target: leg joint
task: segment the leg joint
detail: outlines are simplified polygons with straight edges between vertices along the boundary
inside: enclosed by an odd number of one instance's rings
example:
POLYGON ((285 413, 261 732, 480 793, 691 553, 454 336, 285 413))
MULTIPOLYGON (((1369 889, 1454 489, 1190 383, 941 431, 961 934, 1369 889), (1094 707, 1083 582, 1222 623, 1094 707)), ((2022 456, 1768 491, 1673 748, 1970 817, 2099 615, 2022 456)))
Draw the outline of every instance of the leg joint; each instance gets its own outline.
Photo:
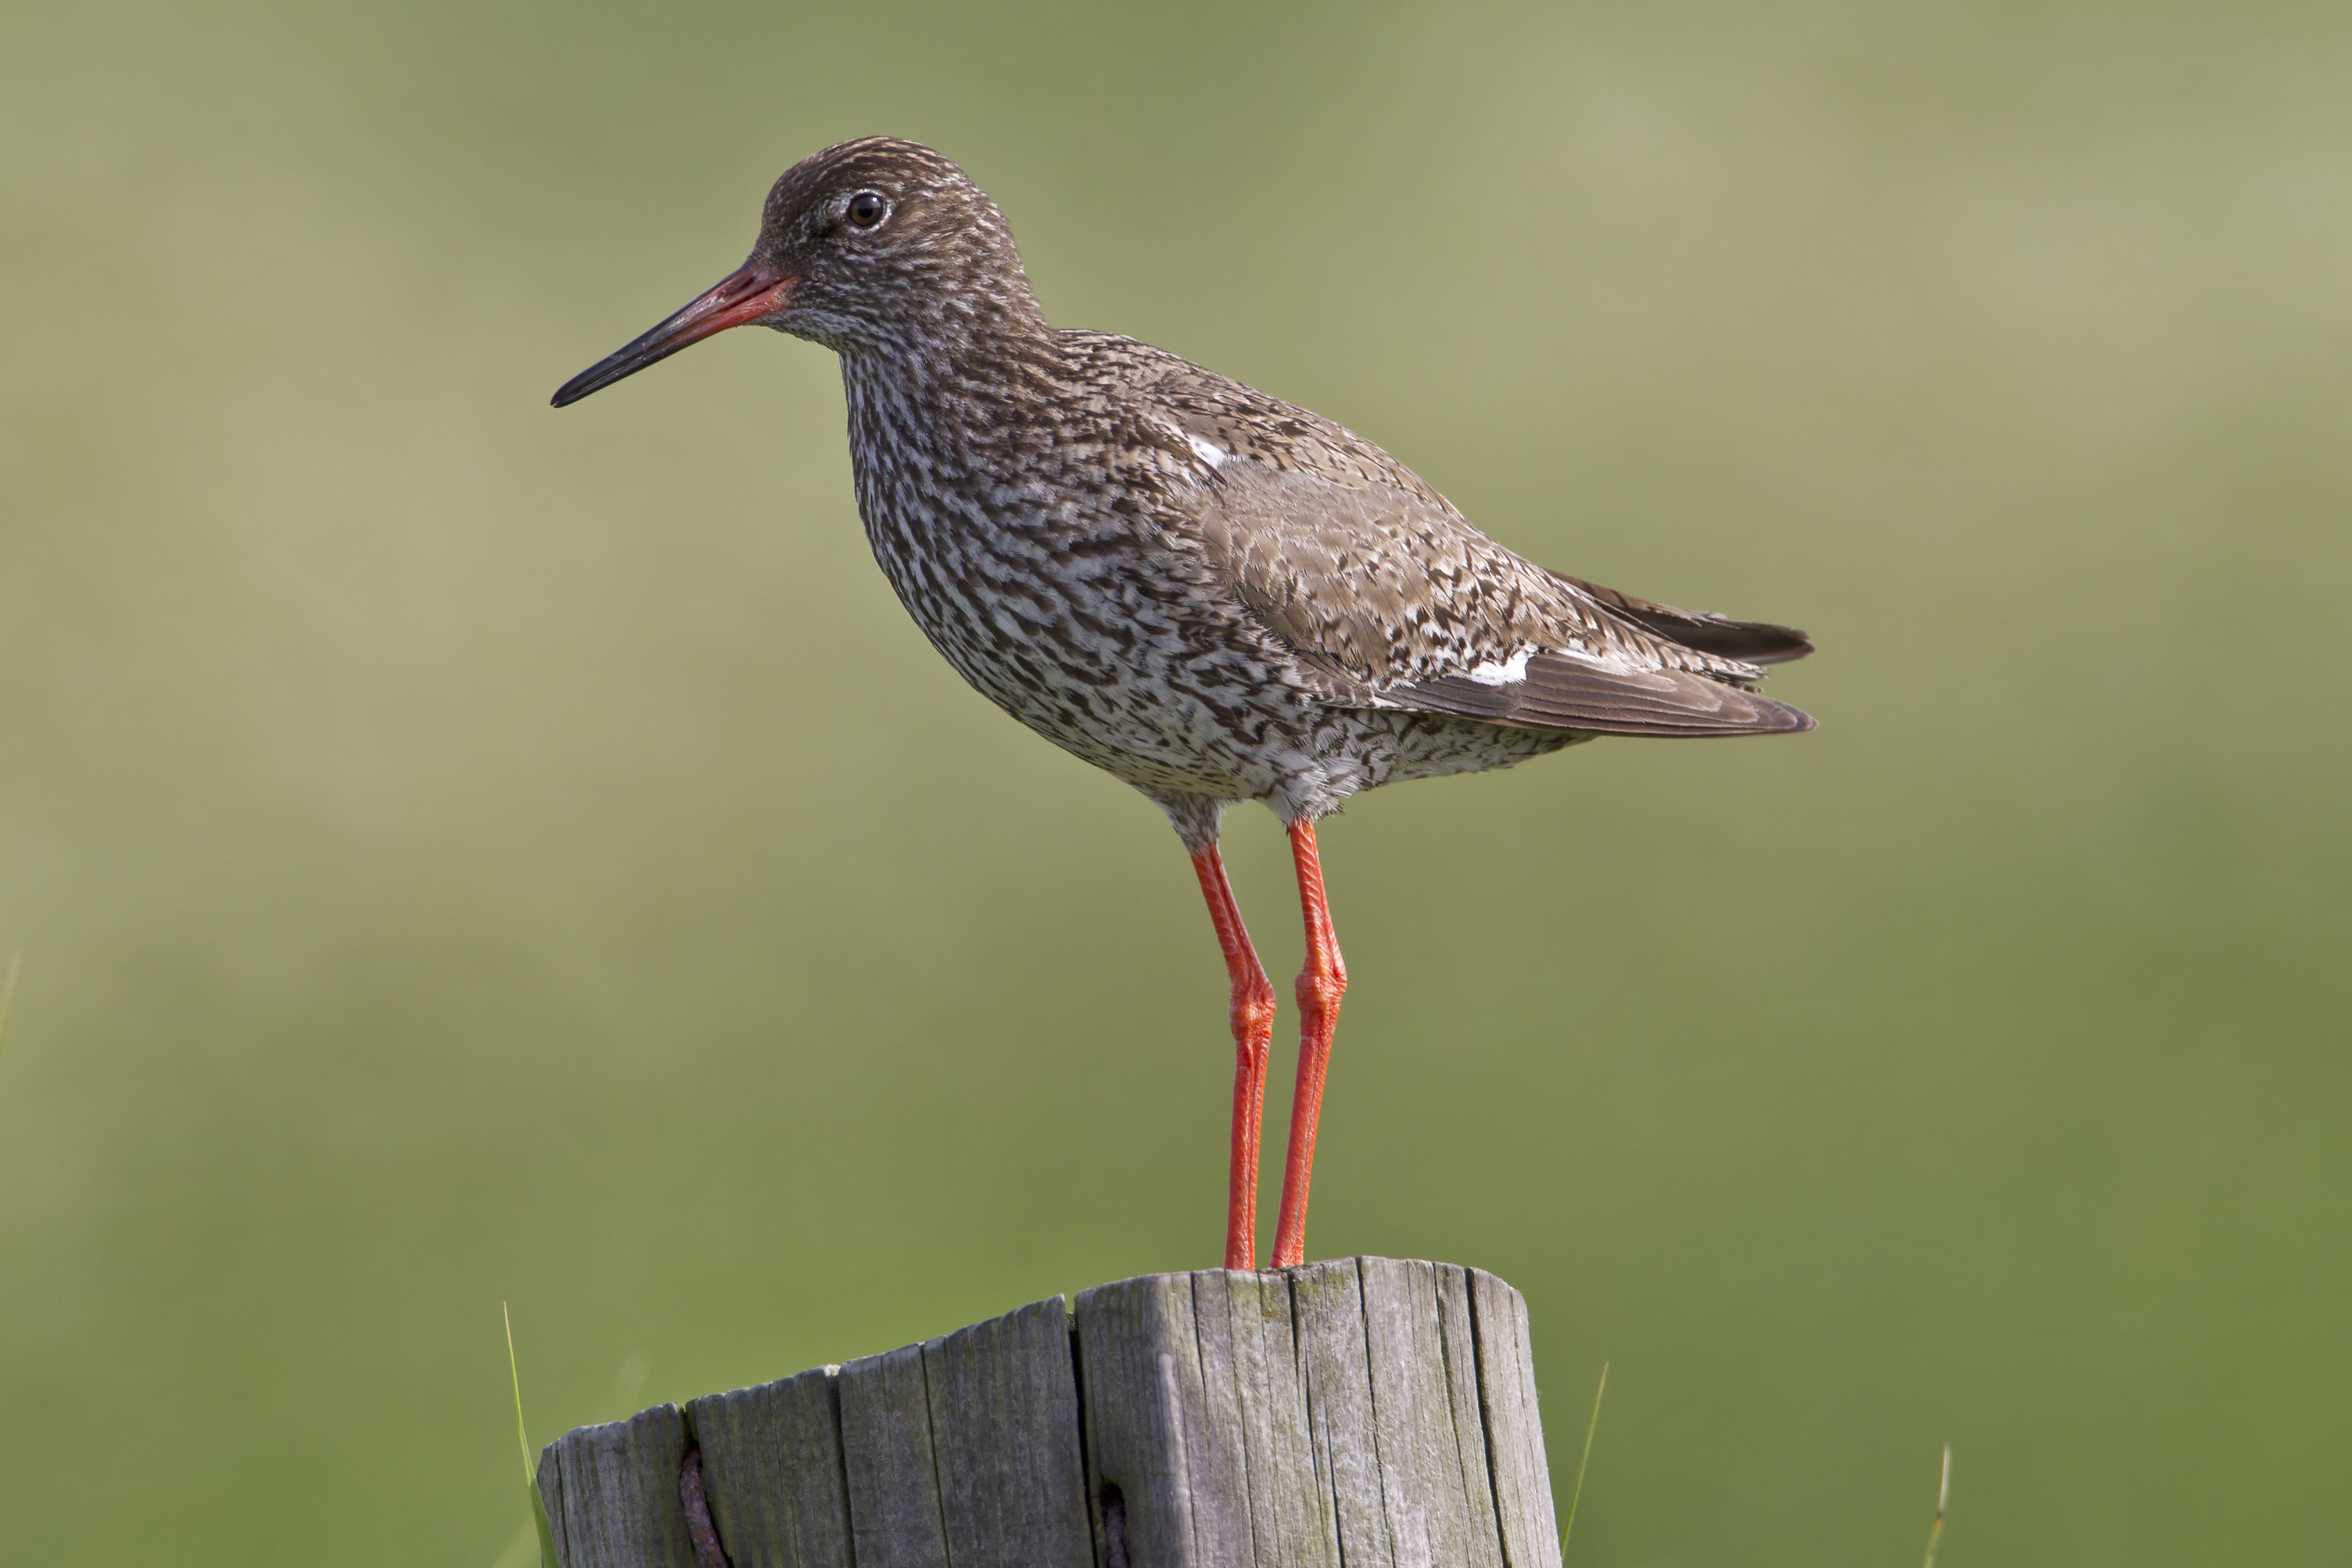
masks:
POLYGON ((1237 1041, 1262 1053, 1267 1049, 1276 1009, 1276 998, 1271 986, 1260 977, 1238 982, 1234 985, 1231 1005, 1232 1026, 1237 1041))
POLYGON ((1296 985, 1296 996, 1301 1010, 1328 1014, 1339 1007, 1347 988, 1347 977, 1343 968, 1322 969, 1311 966, 1298 976, 1296 985))

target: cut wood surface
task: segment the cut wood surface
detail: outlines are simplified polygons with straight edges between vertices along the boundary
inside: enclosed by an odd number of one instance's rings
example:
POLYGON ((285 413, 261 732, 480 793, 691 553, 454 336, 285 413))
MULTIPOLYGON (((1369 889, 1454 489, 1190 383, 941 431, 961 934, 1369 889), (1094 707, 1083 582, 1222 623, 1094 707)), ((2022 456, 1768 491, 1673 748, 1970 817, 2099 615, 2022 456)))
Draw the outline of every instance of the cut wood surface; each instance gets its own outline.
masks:
POLYGON ((921 1344, 569 1433, 543 1451, 538 1475, 562 1568, 719 1568, 696 1552, 679 1488, 687 1454, 697 1449, 712 1525, 731 1568, 1559 1568, 1559 1549, 1522 1297, 1495 1276, 1452 1265, 1361 1257, 1266 1274, 1213 1270, 1136 1278, 1081 1292, 1074 1314, 1060 1296, 921 1344))

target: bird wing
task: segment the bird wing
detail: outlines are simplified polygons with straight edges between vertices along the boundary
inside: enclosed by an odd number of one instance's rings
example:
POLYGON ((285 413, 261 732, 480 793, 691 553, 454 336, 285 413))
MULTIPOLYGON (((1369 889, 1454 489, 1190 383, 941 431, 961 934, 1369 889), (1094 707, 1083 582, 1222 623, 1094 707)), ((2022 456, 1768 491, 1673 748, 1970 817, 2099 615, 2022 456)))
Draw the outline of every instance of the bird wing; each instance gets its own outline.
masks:
POLYGON ((1490 539, 1383 450, 1318 417, 1188 366, 1192 374, 1163 388, 1154 416, 1170 429, 1171 451, 1192 465, 1175 521, 1252 615, 1351 706, 1404 708, 1539 728, 1664 737, 1794 731, 1813 727, 1807 715, 1754 692, 1765 662, 1798 657, 1811 648, 1801 632, 1675 610, 1550 572, 1490 539))

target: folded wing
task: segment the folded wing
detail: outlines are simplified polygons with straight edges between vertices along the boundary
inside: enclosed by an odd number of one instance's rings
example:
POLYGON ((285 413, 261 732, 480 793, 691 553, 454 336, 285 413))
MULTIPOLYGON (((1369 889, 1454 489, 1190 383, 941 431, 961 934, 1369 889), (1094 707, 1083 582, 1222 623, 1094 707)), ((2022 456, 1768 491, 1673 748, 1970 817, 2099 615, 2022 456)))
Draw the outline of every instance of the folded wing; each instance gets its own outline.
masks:
POLYGON ((1307 665, 1331 679, 1335 702, 1438 713, 1519 727, 1624 736, 1698 737, 1796 732, 1814 727, 1809 716, 1754 691, 1767 664, 1802 657, 1812 646, 1801 631, 1680 611, 1549 571, 1489 539, 1400 464, 1364 462, 1364 445, 1332 426, 1331 463, 1317 463, 1318 444, 1302 439, 1276 463, 1232 450, 1247 438, 1201 411, 1179 423, 1185 439, 1205 448, 1189 524, 1215 570, 1259 622, 1307 665))

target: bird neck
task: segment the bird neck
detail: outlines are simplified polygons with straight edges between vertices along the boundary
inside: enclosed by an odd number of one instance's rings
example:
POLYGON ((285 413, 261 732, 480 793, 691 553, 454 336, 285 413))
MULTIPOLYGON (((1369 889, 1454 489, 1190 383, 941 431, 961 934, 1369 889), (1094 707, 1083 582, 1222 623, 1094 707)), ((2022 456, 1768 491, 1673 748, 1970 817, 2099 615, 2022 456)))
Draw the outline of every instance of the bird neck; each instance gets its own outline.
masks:
POLYGON ((840 357, 856 445, 863 457, 896 451, 911 457, 921 455, 927 466, 945 462, 955 467, 1003 460, 1001 447, 1032 424, 1034 413, 1052 405, 1053 389, 1065 381, 1062 338, 1033 308, 1024 316, 980 314, 961 320, 955 330, 932 331, 910 340, 845 349, 840 357))

